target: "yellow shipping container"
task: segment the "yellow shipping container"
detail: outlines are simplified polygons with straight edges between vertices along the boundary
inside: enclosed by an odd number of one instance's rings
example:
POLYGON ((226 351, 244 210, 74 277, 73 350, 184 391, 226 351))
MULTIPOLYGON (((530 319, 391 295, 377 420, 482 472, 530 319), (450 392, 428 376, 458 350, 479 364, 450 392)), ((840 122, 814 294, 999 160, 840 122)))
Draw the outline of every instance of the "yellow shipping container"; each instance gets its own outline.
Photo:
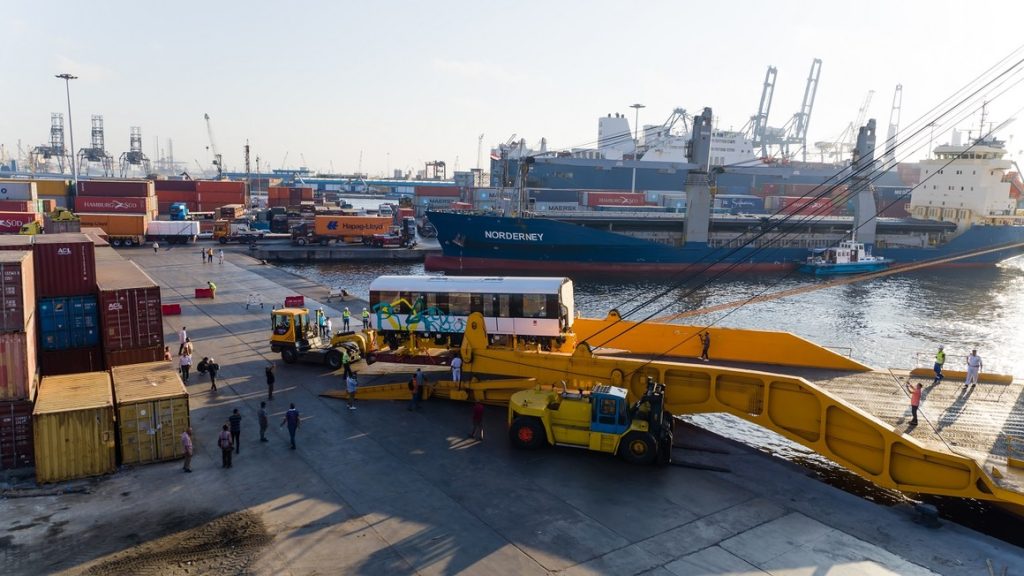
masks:
POLYGON ((35 180, 39 197, 45 196, 50 197, 64 197, 68 196, 69 192, 70 181, 66 180, 35 180))
POLYGON ((190 424, 188 394, 177 371, 173 369, 170 363, 165 361, 119 366, 111 369, 118 419, 121 461, 125 464, 147 463, 180 458, 182 454, 181 435, 190 424))
POLYGON ((114 471, 116 466, 114 410, 110 376, 106 371, 43 377, 33 412, 33 433, 37 483, 47 483, 106 474, 114 471))

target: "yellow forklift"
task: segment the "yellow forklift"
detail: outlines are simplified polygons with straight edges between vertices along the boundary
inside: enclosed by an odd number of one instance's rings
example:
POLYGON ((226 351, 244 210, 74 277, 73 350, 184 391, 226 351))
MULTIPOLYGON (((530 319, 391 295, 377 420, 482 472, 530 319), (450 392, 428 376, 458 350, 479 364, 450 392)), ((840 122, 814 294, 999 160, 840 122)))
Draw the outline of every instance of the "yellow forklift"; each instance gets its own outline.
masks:
POLYGON ((272 351, 280 354, 284 363, 293 364, 300 360, 317 361, 325 364, 334 370, 342 367, 342 350, 347 351, 352 363, 364 358, 369 362, 373 361, 372 354, 375 349, 375 337, 373 331, 349 332, 337 331, 326 340, 320 338, 318 329, 307 308, 282 308, 273 310, 271 314, 272 330, 270 341, 272 351))

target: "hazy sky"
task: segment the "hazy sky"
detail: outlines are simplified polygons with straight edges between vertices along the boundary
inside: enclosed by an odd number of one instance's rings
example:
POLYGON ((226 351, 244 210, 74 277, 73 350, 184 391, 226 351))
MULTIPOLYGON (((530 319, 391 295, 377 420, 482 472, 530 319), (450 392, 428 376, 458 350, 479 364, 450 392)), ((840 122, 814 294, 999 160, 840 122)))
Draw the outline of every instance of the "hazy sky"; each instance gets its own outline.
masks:
MULTIPOLYGON (((204 113, 211 115, 215 140, 228 169, 241 169, 246 139, 265 167, 299 167, 350 172, 359 169, 381 175, 388 168, 422 168, 425 161, 444 160, 450 170, 476 167, 478 137, 482 132, 484 164, 489 148, 515 134, 535 146, 543 135, 554 149, 594 144, 598 116, 620 111, 633 119, 630 103, 644 103, 640 123, 661 124, 676 106, 694 112, 713 106, 719 127, 739 129, 756 110, 767 65, 779 68, 770 125, 781 126, 798 110, 812 58, 824 60, 808 141, 834 140, 854 117, 869 88, 876 91, 870 111, 884 135, 895 85, 903 83, 903 122, 908 123, 1017 47, 1024 18, 1024 2, 870 1, 848 2, 681 2, 529 1, 506 3, 471 1, 414 2, 212 1, 52 1, 3 3, 0 48, 4 61, 0 108, 0 141, 12 151, 46 142, 51 112, 66 111, 64 84, 52 75, 68 71, 81 77, 70 84, 76 147, 88 144, 90 114, 104 114, 107 148, 116 158, 128 148, 129 126, 141 126, 147 156, 173 138, 175 159, 210 164, 204 113)), ((994 103, 991 116, 999 122, 1024 103, 1019 91, 994 103)), ((1019 125, 1014 124, 1001 135, 1008 138, 1019 125)), ((1014 154, 1024 141, 1010 140, 1014 154)))

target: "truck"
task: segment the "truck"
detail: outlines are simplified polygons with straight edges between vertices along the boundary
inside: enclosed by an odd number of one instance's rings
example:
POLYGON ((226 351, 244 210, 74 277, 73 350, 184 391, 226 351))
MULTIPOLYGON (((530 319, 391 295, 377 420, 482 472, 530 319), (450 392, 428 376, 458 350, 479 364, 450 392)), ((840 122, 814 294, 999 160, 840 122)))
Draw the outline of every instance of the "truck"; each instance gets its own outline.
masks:
POLYGON ((342 332, 337 331, 325 340, 321 338, 307 308, 281 308, 271 311, 272 331, 270 339, 271 351, 281 354, 282 361, 288 364, 293 364, 301 360, 322 363, 333 369, 342 368, 343 350, 347 352, 352 363, 364 358, 372 363, 375 350, 375 333, 371 330, 342 332))
POLYGON ((218 219, 222 219, 232 221, 244 217, 247 212, 243 204, 230 204, 222 206, 217 209, 217 213, 218 219))
POLYGON ((596 385, 589 391, 569 392, 563 383, 561 391, 539 389, 523 390, 512 394, 508 408, 509 441, 515 448, 535 449, 545 446, 570 446, 618 455, 628 462, 639 464, 670 463, 673 440, 674 417, 665 408, 665 386, 648 377, 645 393, 631 405, 628 401, 628 391, 624 388, 603 384, 596 385))
POLYGON ((187 204, 182 202, 177 202, 170 205, 169 209, 170 221, 185 221, 191 219, 187 204))
POLYGON ((230 242, 251 242, 255 240, 264 238, 266 235, 266 231, 251 229, 248 222, 244 221, 238 221, 218 220, 214 222, 213 234, 213 238, 222 244, 226 244, 230 242))
POLYGON ((386 234, 377 234, 363 239, 364 243, 376 247, 383 247, 394 248, 403 247, 412 248, 417 244, 416 237, 416 225, 415 218, 408 218, 402 221, 401 226, 395 226, 386 234))
POLYGON ((343 242, 358 243, 375 234, 387 234, 391 227, 392 219, 376 216, 318 215, 313 218, 312 226, 308 220, 292 227, 290 231, 293 244, 304 246, 310 244, 318 244, 325 246, 332 242, 343 242))
POLYGON ((159 242, 171 244, 182 244, 195 242, 200 232, 200 223, 196 221, 162 221, 154 220, 149 222, 146 235, 147 242, 159 242))

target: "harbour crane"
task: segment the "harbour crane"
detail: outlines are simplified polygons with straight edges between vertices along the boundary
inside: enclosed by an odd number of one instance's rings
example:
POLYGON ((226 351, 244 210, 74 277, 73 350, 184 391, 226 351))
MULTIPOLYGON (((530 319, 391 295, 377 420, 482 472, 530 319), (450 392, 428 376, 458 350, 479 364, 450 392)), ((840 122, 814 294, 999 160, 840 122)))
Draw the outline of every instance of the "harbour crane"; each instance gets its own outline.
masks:
POLYGON ((885 152, 883 158, 885 164, 891 166, 895 156, 896 140, 900 121, 900 117, 902 97, 902 84, 897 84, 895 88, 888 128, 885 152))
POLYGON ((217 173, 217 179, 221 179, 223 175, 222 160, 222 156, 218 151, 215 142, 209 114, 204 114, 210 144, 208 148, 213 156, 213 165, 215 166, 217 173))
MULTIPOLYGON (((821 59, 815 58, 812 63, 805 89, 800 111, 794 115, 784 127, 785 138, 782 144, 783 148, 783 158, 792 159, 799 150, 802 160, 806 162, 807 150, 806 138, 817 89, 819 83, 822 63, 821 59), (790 145, 797 146, 792 151, 790 145)), ((856 125, 861 126, 861 122, 856 125)))
POLYGON ((760 149, 761 158, 768 158, 768 143, 766 137, 766 133, 768 128, 767 124, 773 97, 775 82, 777 74, 777 69, 773 66, 769 66, 766 73, 760 102, 757 114, 750 119, 750 136, 754 149, 760 149))

